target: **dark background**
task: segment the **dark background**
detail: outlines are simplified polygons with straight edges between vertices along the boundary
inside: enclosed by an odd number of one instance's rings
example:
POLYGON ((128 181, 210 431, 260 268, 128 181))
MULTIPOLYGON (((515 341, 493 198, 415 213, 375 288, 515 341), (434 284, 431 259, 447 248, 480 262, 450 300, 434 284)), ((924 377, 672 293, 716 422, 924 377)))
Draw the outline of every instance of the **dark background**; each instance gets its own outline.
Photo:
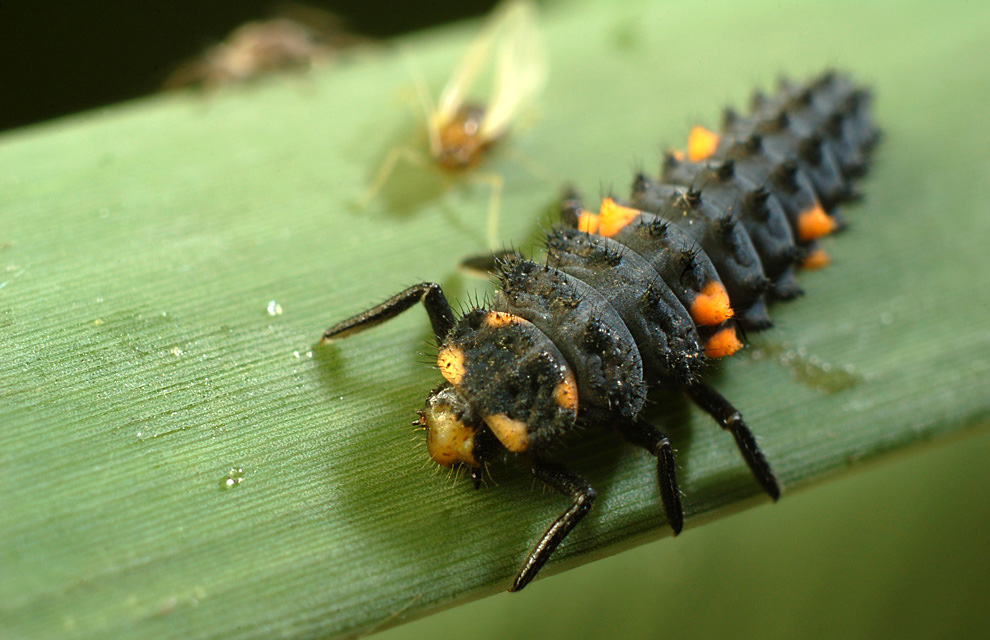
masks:
MULTIPOLYGON (((242 23, 271 16, 280 3, 272 0, 241 0, 222 2, 179 0, 168 1, 78 2, 27 1, 7 2, 0 0, 0 131, 128 99, 155 91, 176 65, 224 38, 230 31, 242 23)), ((384 38, 485 13, 495 4, 494 0, 442 0, 426 2, 336 0, 332 1, 306 1, 306 5, 326 9, 346 20, 351 32, 375 38, 384 38)))

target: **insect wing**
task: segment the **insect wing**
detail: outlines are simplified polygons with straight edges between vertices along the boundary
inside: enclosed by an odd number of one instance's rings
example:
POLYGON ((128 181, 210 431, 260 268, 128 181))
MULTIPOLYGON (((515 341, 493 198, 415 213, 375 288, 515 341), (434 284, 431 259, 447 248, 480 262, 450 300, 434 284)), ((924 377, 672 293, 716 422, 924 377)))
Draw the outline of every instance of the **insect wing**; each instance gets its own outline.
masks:
POLYGON ((471 45, 441 93, 436 109, 430 119, 430 132, 439 131, 453 120, 465 102, 468 93, 488 67, 489 60, 495 55, 495 70, 494 89, 489 101, 489 112, 482 124, 481 136, 492 140, 502 134, 519 108, 541 89, 546 75, 546 67, 536 25, 535 10, 529 2, 518 1, 510 3, 499 8, 480 34, 471 45))
POLYGON ((496 139, 504 133, 521 108, 527 105, 543 89, 547 74, 547 63, 538 29, 535 12, 530 5, 521 3, 511 8, 517 9, 507 16, 498 44, 493 94, 485 117, 481 125, 480 134, 487 139, 496 139))

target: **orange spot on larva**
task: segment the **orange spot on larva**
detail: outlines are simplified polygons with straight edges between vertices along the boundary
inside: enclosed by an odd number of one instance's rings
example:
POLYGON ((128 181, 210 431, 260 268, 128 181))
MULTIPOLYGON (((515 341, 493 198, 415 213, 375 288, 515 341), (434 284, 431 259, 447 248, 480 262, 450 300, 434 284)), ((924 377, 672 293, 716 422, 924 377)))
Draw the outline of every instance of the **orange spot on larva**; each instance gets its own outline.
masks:
POLYGON ((504 414, 495 414, 483 417, 485 421, 505 448, 511 452, 518 453, 526 450, 529 442, 527 425, 521 421, 513 419, 504 414))
POLYGON ((606 198, 602 200, 599 217, 599 234, 608 237, 612 237, 642 213, 639 210, 619 205, 611 198, 606 198))
POLYGON ((688 140, 688 150, 687 152, 689 161, 696 162, 706 159, 714 153, 719 143, 719 135, 700 126, 696 126, 691 129, 688 140))
POLYGON ((822 268, 830 264, 831 260, 827 253, 822 249, 818 248, 809 253, 802 262, 801 267, 810 270, 822 268))
POLYGON ((578 230, 587 233, 592 234, 597 233, 599 226, 599 215, 588 211, 583 210, 578 218, 578 230))
POLYGON ((705 355, 709 358, 722 358, 733 354, 744 346, 737 337, 736 332, 734 327, 725 327, 714 334, 705 342, 705 355))
POLYGON ((523 318, 509 313, 492 311, 485 316, 485 323, 491 327, 496 328, 515 323, 523 323, 527 321, 523 318))
POLYGON ((691 303, 690 312, 692 318, 696 324, 704 326, 712 326, 717 325, 732 317, 734 313, 727 292, 721 283, 713 280, 706 284, 691 303))
POLYGON ((447 346, 438 353, 437 364, 443 377, 451 384, 455 386, 459 385, 465 373, 464 360, 464 352, 459 348, 452 346, 447 346))
POLYGON ((556 385, 554 389, 553 396, 554 400, 558 406, 576 412, 578 408, 578 395, 576 382, 572 373, 568 370, 565 379, 556 385))
POLYGON ((797 229, 798 241, 807 242, 829 234, 835 230, 836 226, 834 219, 827 215, 818 202, 798 214, 797 229))

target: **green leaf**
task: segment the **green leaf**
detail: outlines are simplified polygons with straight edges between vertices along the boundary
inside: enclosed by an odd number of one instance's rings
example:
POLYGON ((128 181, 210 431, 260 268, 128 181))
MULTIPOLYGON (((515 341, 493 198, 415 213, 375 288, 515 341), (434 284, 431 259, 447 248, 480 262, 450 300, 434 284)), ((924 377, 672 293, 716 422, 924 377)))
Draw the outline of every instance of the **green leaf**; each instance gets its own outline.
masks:
MULTIPOLYGON (((851 2, 817 6, 763 2, 674 5, 591 3, 550 8, 545 21, 552 73, 537 116, 524 123, 472 177, 447 177, 429 168, 403 166, 366 211, 353 207, 391 148, 416 143, 420 126, 408 57, 437 92, 478 25, 410 38, 401 55, 378 51, 304 79, 278 79, 213 95, 165 95, 8 134, 0 140, 0 568, 0 633, 8 637, 323 638, 366 631, 504 589, 536 538, 565 505, 510 466, 493 469, 494 485, 481 492, 433 473, 409 421, 438 376, 429 367, 428 322, 417 312, 330 348, 314 346, 323 327, 422 279, 440 280, 466 305, 483 285, 455 273, 460 257, 484 250, 490 173, 503 179, 500 236, 525 247, 565 180, 585 189, 623 192, 637 163, 653 171, 662 145, 677 144, 695 120, 714 125, 724 103, 742 105, 751 86, 768 87, 779 70, 800 78, 833 64, 876 88, 878 121, 886 133, 872 173, 861 185, 867 202, 848 211, 852 229, 828 243, 834 266, 802 277, 806 298, 772 310, 778 326, 714 374, 713 383, 743 411, 788 492, 880 455, 987 421, 990 366, 988 231, 985 115, 987 7, 872 6, 851 2)), ((605 435, 589 434, 565 456, 600 490, 595 509, 559 550, 545 575, 666 535, 649 458, 605 435)), ((763 500, 727 435, 677 398, 660 398, 652 415, 667 425, 677 449, 689 527, 763 500)))

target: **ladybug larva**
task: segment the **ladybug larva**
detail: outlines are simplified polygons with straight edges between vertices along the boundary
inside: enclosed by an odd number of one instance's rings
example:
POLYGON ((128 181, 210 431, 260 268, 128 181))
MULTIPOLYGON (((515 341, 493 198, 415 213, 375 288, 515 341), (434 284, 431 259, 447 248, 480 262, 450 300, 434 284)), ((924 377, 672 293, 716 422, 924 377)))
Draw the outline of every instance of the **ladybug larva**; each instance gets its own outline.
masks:
POLYGON ((756 96, 750 116, 727 112, 721 134, 693 128, 686 152, 669 152, 659 180, 637 175, 628 201, 605 198, 597 212, 587 211, 574 193, 562 200, 562 224, 547 232, 545 262, 534 262, 513 253, 494 261, 497 294, 491 304, 455 315, 438 283, 417 283, 379 305, 326 329, 322 342, 337 340, 377 325, 421 302, 427 311, 438 347, 437 365, 444 381, 429 394, 417 422, 425 428, 429 455, 438 465, 467 467, 477 488, 486 463, 514 455, 525 462, 533 476, 571 499, 571 504, 550 526, 526 558, 510 589, 517 592, 532 580, 564 538, 592 507, 596 493, 587 481, 556 460, 557 445, 579 425, 609 428, 656 457, 660 496, 666 518, 675 535, 683 528, 683 516, 671 443, 661 431, 641 417, 650 386, 681 390, 733 437, 756 481, 774 501, 780 496, 780 484, 739 411, 702 378, 711 361, 731 355, 742 347, 740 331, 759 331, 771 326, 766 303, 800 295, 794 269, 820 266, 828 262, 816 240, 844 226, 836 207, 856 197, 850 181, 862 175, 879 133, 869 119, 869 94, 844 76, 830 72, 801 87, 784 82, 775 97, 756 96))

